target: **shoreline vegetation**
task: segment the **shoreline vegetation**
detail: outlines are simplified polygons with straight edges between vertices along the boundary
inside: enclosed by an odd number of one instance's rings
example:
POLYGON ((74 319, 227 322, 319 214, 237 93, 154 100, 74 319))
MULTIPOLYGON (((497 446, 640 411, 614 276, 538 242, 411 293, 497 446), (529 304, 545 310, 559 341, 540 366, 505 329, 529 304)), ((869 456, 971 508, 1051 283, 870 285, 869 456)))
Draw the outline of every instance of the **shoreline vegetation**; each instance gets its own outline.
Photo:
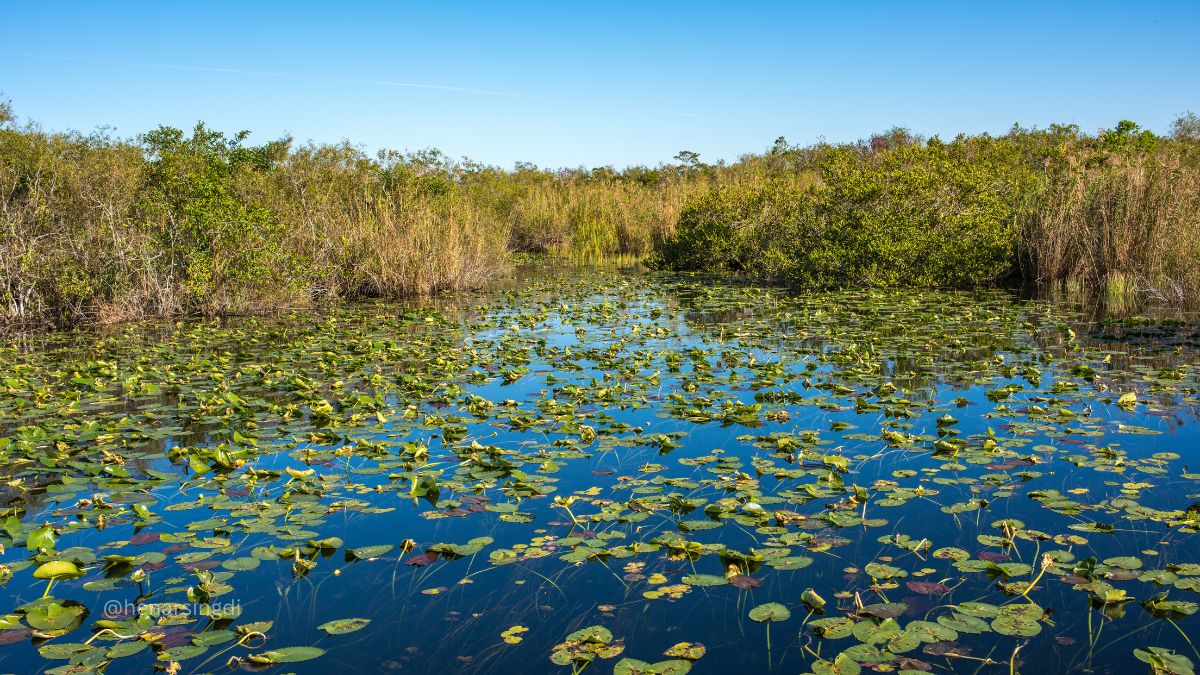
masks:
POLYGON ((1200 117, 1186 113, 1162 136, 1126 121, 1092 135, 1064 125, 942 140, 896 128, 857 143, 796 147, 781 138, 765 153, 745 155, 734 163, 706 164, 688 150, 659 167, 544 170, 521 162, 510 170, 447 157, 438 151, 368 153, 352 144, 299 144, 288 138, 252 145, 246 131, 230 136, 198 124, 190 133, 165 126, 128 140, 106 133, 51 132, 16 119, 9 103, 0 105, 0 328, 67 326, 159 317, 267 312, 366 297, 396 298, 475 288, 510 269, 513 253, 544 253, 585 261, 641 262, 654 269, 737 273, 801 288, 878 287, 967 287, 1026 284, 1144 296, 1175 303, 1200 299, 1200 117))

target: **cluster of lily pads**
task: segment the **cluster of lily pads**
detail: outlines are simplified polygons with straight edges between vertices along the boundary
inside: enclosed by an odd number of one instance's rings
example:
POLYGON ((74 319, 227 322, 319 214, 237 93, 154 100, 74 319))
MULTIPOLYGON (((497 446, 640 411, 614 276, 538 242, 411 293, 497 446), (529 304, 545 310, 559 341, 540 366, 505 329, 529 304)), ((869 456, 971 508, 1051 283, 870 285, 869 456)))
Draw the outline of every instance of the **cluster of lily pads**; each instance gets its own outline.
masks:
POLYGON ((368 641, 395 613, 315 615, 306 630, 278 628, 276 590, 353 583, 365 595, 403 576, 411 588, 393 601, 407 610, 430 606, 461 624, 439 650, 383 663, 452 673, 463 667, 529 672, 610 667, 617 673, 681 674, 708 662, 819 673, 1084 671, 1115 659, 1158 673, 1191 673, 1200 585, 1200 474, 1190 470, 1200 369, 1183 326, 1091 324, 1065 307, 993 293, 844 292, 791 296, 779 290, 690 277, 593 272, 541 278, 505 292, 444 298, 424 306, 364 305, 323 314, 127 326, 102 334, 68 333, 13 341, 0 348, 0 457, 4 471, 0 574, 9 606, 0 619, 0 659, 56 673, 139 671, 202 672, 219 667, 316 669, 345 653, 345 635, 368 641), (535 588, 521 601, 466 606, 471 586, 535 588), (540 594, 550 589, 571 609, 552 612, 540 594), (718 643, 728 629, 730 606, 738 640, 718 643))

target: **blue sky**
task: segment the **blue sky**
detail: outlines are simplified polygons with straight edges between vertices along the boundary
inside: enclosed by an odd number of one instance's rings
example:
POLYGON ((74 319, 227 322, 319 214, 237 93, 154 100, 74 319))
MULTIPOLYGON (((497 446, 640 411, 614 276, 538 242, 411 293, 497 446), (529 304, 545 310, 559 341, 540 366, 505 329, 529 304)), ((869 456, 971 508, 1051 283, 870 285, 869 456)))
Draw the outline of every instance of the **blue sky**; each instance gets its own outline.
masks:
POLYGON ((20 115, 56 130, 114 126, 118 135, 131 136, 161 124, 190 127, 199 119, 228 132, 247 128, 260 143, 290 132, 298 141, 352 141, 368 148, 438 149, 507 167, 520 160, 547 166, 656 164, 687 148, 711 162, 766 148, 780 135, 798 143, 853 140, 898 124, 929 135, 1006 130, 1013 122, 1038 126, 1067 121, 1092 131, 1126 117, 1161 132, 1184 110, 1200 111, 1200 1, 1131 3, 961 2, 946 3, 730 2, 461 2, 447 8, 436 2, 208 2, 100 3, 0 0, 0 90, 20 115))

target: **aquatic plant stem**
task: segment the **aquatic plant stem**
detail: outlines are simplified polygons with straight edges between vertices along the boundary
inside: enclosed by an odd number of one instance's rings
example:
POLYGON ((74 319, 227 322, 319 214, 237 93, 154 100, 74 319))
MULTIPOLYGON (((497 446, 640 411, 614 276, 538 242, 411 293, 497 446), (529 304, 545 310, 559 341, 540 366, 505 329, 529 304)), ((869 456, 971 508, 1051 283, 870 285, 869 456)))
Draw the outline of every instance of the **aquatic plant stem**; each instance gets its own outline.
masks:
POLYGON ((1166 621, 1172 625, 1182 636, 1199 660, 1200 658, 1200 653, 1189 637, 1186 632, 1182 630, 1174 620, 1166 619, 1166 621))
POLYGON ((1016 646, 1010 658, 1009 663, 1009 671, 1010 675, 1016 675, 1015 661, 1018 654, 1024 645, 1023 643, 1016 646))
POLYGON ((1029 592, 1033 589, 1044 574, 1047 568, 1055 563, 1048 553, 1042 557, 1040 569, 1037 575, 1031 580, 1022 593, 1021 597, 1027 600, 1032 604, 1037 604, 1028 598, 1029 592))
POLYGON ((773 667, 772 662, 772 651, 770 635, 770 626, 771 622, 769 620, 766 624, 766 640, 768 664, 768 670, 772 670, 773 667))

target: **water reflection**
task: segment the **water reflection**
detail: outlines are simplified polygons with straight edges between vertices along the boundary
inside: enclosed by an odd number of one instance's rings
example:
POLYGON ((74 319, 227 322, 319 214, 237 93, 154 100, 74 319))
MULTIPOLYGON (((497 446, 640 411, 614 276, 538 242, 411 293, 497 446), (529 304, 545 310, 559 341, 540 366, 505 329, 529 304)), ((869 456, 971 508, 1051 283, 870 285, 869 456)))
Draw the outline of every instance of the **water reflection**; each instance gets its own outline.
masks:
POLYGON ((503 289, 441 297, 434 306, 380 303, 282 317, 151 325, 27 341, 2 354, 14 377, 3 400, 10 447, 5 502, 18 522, 2 558, 15 571, 3 598, 14 609, 42 594, 23 537, 44 521, 64 529, 56 548, 81 547, 97 556, 163 553, 162 561, 90 566, 88 576, 58 585, 54 595, 92 608, 84 627, 48 642, 7 630, 0 664, 23 673, 44 667, 38 645, 85 641, 108 600, 179 601, 211 571, 242 616, 161 626, 154 648, 109 662, 106 672, 142 672, 161 654, 188 673, 218 669, 228 659, 288 646, 317 646, 328 653, 279 671, 550 673, 571 670, 549 661, 554 647, 574 630, 603 624, 624 652, 589 667, 606 673, 623 657, 658 663, 677 642, 704 643, 696 672, 828 670, 838 654, 877 669, 956 672, 1012 667, 1024 673, 1123 672, 1142 668, 1132 649, 1152 645, 1193 653, 1183 635, 1197 631, 1196 618, 1157 619, 1140 603, 1169 588, 1170 599, 1195 597, 1169 565, 1200 563, 1193 519, 1196 373, 1192 322, 1103 321, 1077 307, 1002 293, 845 292, 799 295, 737 281, 545 268, 517 276, 503 289), (1035 602, 1035 636, 1001 634, 989 612, 1035 602), (237 635, 209 646, 204 636, 272 620, 263 649, 231 648, 237 635), (870 625, 843 639, 818 638, 809 624, 844 615, 870 625), (793 616, 771 628, 748 618, 752 607, 783 602, 793 616), (316 626, 346 617, 372 620, 359 632, 328 636, 316 626), (809 587, 826 599, 825 614, 806 617, 801 595, 809 587), (1023 594, 1049 552, 1061 563, 1023 594), (1108 602, 1101 584, 1127 592, 1139 602, 1108 602), (151 494, 152 518, 123 508, 151 494), (149 595, 128 576, 133 568, 149 571, 149 595), (501 636, 516 625, 528 629, 514 645, 501 636), (377 556, 352 554, 372 545, 391 547, 377 556), (1149 569, 1175 574, 1143 580, 1149 569), (97 509, 96 495, 117 509, 97 509))

